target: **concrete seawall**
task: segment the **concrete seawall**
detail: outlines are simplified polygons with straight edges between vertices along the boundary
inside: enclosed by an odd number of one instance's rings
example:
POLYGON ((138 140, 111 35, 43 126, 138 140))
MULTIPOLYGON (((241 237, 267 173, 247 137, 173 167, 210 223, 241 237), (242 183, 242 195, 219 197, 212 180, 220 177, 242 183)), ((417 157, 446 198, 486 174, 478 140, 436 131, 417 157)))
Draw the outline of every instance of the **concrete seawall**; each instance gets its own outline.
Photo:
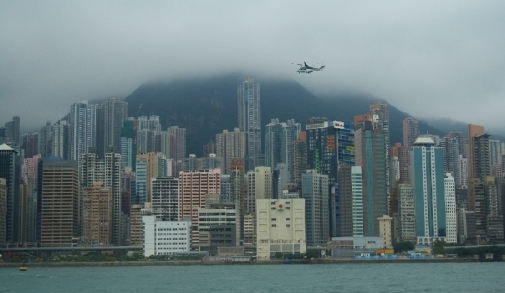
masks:
MULTIPOLYGON (((198 260, 194 261, 141 261, 119 262, 33 262, 25 264, 28 267, 78 267, 101 266, 108 266, 112 267, 117 266, 176 266, 199 265, 264 265, 283 264, 283 260, 261 261, 238 262, 224 261, 203 261, 198 260)), ((299 260, 291 260, 291 264, 305 264, 309 265, 324 264, 349 264, 372 263, 439 263, 478 262, 478 260, 471 258, 437 258, 433 259, 395 259, 373 260, 338 259, 299 260)), ((22 263, 0 263, 0 267, 20 267, 22 263)))

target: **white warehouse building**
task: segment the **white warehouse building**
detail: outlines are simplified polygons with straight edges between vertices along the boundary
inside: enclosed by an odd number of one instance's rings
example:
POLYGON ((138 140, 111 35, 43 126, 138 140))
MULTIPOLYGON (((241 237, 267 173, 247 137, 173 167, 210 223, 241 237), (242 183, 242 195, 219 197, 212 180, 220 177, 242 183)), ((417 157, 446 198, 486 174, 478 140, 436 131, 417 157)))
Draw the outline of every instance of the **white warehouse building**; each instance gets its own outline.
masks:
POLYGON ((183 252, 189 252, 191 248, 191 221, 163 221, 155 216, 143 216, 144 232, 144 246, 143 250, 145 258, 154 255, 165 255, 183 252))

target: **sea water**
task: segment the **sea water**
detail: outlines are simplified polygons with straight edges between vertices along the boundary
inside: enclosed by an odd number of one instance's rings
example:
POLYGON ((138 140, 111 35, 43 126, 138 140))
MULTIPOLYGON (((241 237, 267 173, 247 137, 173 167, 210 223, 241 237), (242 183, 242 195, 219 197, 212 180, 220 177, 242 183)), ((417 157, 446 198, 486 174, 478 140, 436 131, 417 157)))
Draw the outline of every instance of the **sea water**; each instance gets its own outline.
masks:
POLYGON ((378 292, 505 292, 505 262, 481 263, 371 263, 308 265, 300 264, 278 265, 199 265, 177 266, 125 266, 103 267, 29 267, 27 272, 20 272, 17 267, 0 267, 0 292, 146 292, 150 293, 165 292, 378 292))

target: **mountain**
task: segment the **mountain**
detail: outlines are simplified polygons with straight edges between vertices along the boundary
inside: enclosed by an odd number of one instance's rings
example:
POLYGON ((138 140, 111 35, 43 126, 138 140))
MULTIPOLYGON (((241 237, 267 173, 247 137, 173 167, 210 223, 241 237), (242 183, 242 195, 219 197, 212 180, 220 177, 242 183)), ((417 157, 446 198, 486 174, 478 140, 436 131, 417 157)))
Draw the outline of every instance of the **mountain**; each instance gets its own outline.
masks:
MULTIPOLYGON (((246 79, 243 75, 234 74, 207 78, 197 78, 166 82, 151 83, 142 85, 125 99, 129 104, 129 116, 158 115, 163 128, 171 126, 179 126, 187 129, 187 154, 201 155, 203 145, 215 139, 215 135, 226 129, 231 131, 238 126, 237 109, 237 85, 246 79)), ((260 84, 262 126, 268 124, 272 118, 278 118, 280 122, 292 119, 302 124, 302 130, 306 121, 312 117, 325 117, 329 119, 352 123, 355 115, 367 113, 370 105, 378 100, 362 94, 339 94, 320 96, 315 95, 293 80, 257 80, 260 84)), ((391 143, 403 141, 402 124, 403 119, 409 115, 390 105, 389 109, 390 121, 390 133, 391 143)), ((419 120, 420 132, 443 135, 444 132, 419 120)))

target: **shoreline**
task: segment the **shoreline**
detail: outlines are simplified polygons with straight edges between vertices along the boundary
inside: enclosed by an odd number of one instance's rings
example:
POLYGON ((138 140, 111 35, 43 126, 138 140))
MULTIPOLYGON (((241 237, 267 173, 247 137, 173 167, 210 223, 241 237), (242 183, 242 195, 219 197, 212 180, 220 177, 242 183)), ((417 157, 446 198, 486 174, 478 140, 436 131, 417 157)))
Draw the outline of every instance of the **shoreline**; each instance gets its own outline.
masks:
MULTIPOLYGON (((283 260, 261 261, 235 262, 227 261, 199 261, 141 261, 119 262, 37 262, 25 263, 26 267, 73 267, 116 266, 177 266, 200 265, 279 265, 283 264, 283 260)), ((303 264, 307 265, 328 264, 351 264, 374 263, 450 263, 473 262, 483 262, 472 258, 437 258, 433 259, 386 259, 382 260, 378 259, 370 259, 366 260, 358 259, 334 259, 312 260, 291 260, 291 264, 303 264)), ((22 266, 22 263, 0 263, 0 267, 18 267, 22 266)))

